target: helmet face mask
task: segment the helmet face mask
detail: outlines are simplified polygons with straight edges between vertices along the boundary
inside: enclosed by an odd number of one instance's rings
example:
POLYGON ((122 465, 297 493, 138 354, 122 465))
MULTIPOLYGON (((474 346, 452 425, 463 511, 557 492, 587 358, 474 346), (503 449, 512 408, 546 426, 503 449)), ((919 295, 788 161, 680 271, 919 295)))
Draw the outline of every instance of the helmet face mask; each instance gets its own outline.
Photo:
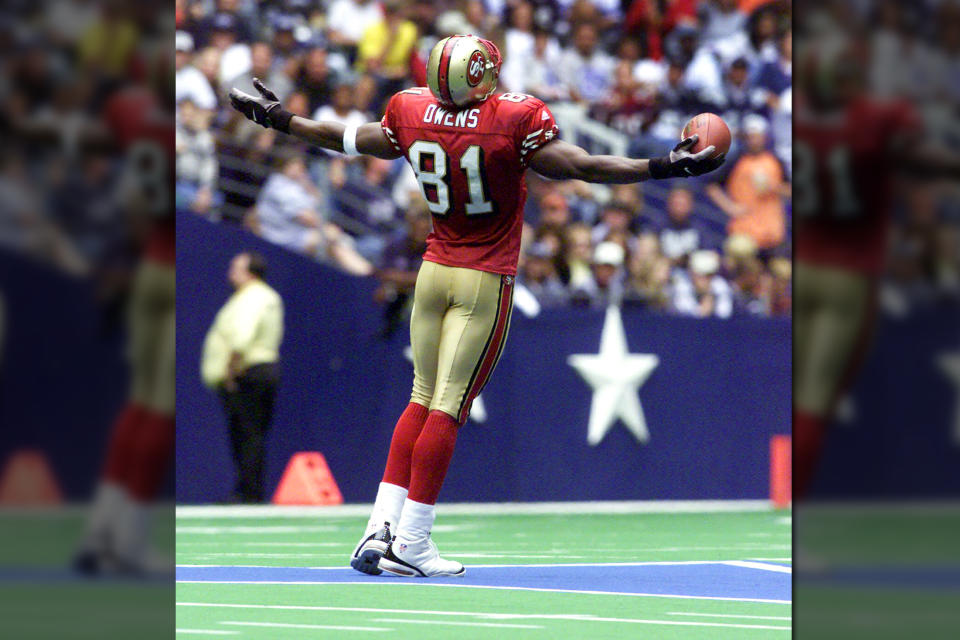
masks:
POLYGON ((471 104, 485 100, 496 88, 502 59, 496 46, 491 42, 472 35, 456 35, 440 40, 432 49, 427 66, 427 79, 430 90, 444 108, 461 109, 471 104))

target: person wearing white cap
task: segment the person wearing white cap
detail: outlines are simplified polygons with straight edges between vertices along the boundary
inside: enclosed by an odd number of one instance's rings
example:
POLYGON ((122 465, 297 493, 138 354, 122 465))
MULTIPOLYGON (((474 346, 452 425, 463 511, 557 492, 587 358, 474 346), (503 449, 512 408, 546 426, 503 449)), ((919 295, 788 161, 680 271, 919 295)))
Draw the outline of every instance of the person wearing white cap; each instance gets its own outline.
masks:
POLYGON ((710 317, 729 318, 733 310, 733 292, 728 282, 719 274, 720 256, 713 250, 697 250, 690 255, 689 272, 678 270, 673 278, 673 292, 672 307, 678 314, 702 318, 710 317))
POLYGON ((584 302, 594 307, 605 307, 611 304, 619 304, 623 296, 625 251, 620 244, 610 241, 602 241, 595 247, 591 264, 592 278, 581 285, 577 290, 573 291, 571 297, 575 304, 584 302))
POLYGON ((175 37, 176 56, 175 57, 176 81, 175 100, 178 105, 185 100, 190 100, 193 104, 202 109, 215 109, 217 105, 217 99, 214 91, 209 81, 192 63, 194 48, 194 40, 190 33, 183 31, 177 31, 175 37))

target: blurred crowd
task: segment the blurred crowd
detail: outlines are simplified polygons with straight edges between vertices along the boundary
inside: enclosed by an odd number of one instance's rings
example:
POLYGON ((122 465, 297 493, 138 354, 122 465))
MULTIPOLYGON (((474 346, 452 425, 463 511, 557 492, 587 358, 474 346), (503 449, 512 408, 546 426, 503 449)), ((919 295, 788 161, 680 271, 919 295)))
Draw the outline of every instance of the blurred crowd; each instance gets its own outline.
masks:
MULTIPOLYGON (((956 157, 960 133, 960 89, 957 60, 960 49, 960 4, 954 0, 926 0, 908 3, 886 0, 839 2, 816 0, 806 3, 802 12, 797 13, 796 26, 806 46, 797 52, 797 64, 802 65, 837 36, 854 45, 853 50, 863 52, 862 70, 857 65, 856 72, 864 77, 864 90, 874 100, 907 102, 920 120, 924 147, 942 150, 945 155, 956 157)), ((898 176, 893 204, 893 224, 886 271, 879 301, 886 314, 901 316, 920 306, 960 300, 960 185, 955 175, 931 181, 930 176, 898 176)))
POLYGON ((431 220, 406 162, 342 156, 306 147, 291 137, 252 124, 231 110, 225 96, 232 86, 253 93, 252 77, 260 77, 294 114, 354 124, 380 119, 387 98, 401 88, 425 85, 425 62, 435 41, 453 33, 474 33, 497 43, 505 57, 498 90, 531 93, 556 108, 572 104, 620 138, 634 158, 665 154, 690 116, 707 111, 723 116, 735 138, 725 167, 703 179, 600 188, 576 182, 552 182, 527 174, 530 188, 518 280, 539 306, 603 306, 612 301, 695 317, 790 314, 791 3, 783 0, 369 0, 178 0, 176 4, 177 178, 177 207, 224 223, 243 224, 266 239, 358 275, 379 277, 378 300, 401 309, 413 282, 431 220))
POLYGON ((131 173, 107 116, 111 97, 136 85, 149 93, 167 85, 172 95, 172 57, 168 46, 174 32, 173 18, 159 6, 110 0, 51 0, 47 2, 10 2, 0 18, 0 119, 4 142, 0 152, 0 248, 27 256, 73 277, 94 280, 100 301, 118 327, 131 274, 138 258, 147 221, 124 209, 119 193, 124 177, 131 173))

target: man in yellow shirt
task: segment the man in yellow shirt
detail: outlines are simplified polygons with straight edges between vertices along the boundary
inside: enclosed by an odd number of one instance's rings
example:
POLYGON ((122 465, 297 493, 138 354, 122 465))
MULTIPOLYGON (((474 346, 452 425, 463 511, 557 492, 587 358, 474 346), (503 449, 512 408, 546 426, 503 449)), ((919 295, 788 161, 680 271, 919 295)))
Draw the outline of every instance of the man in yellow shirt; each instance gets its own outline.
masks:
POLYGON ((418 37, 418 29, 414 23, 403 16, 403 0, 386 0, 383 4, 383 19, 367 28, 360 41, 357 54, 356 69, 359 73, 371 73, 378 82, 378 96, 385 97, 405 87, 405 79, 410 69, 410 65, 418 37))
POLYGON ((202 357, 201 372, 204 384, 217 392, 224 406, 238 475, 235 497, 243 502, 262 502, 264 498, 263 478, 266 434, 272 418, 278 375, 279 350, 283 333, 283 303, 278 293, 263 281, 266 268, 264 259, 256 253, 246 252, 235 256, 230 263, 228 278, 235 291, 218 313, 205 339, 202 357))

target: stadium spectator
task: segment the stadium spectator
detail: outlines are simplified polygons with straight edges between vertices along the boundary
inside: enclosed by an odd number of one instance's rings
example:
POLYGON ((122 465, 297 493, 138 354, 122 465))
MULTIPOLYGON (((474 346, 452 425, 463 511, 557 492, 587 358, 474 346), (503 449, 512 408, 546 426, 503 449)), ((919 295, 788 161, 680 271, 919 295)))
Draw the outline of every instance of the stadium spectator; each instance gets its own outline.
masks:
POLYGON ((695 251, 702 248, 702 231, 694 222, 691 217, 694 207, 694 195, 688 188, 681 186, 676 186, 670 190, 667 199, 667 209, 668 219, 665 225, 659 230, 659 246, 663 256, 667 258, 673 265, 684 265, 688 256, 695 251))
POLYGON ((592 258, 591 267, 591 278, 575 288, 571 290, 571 300, 576 305, 584 305, 596 308, 620 303, 623 297, 624 265, 625 253, 624 248, 618 243, 605 241, 596 245, 592 258))
POLYGON ((368 0, 364 2, 357 0, 335 0, 331 3, 327 17, 327 36, 331 44, 346 50, 350 59, 355 59, 358 47, 367 29, 381 21, 383 14, 381 8, 381 3, 377 0, 368 0))
POLYGON ((714 44, 743 32, 748 18, 738 6, 738 0, 706 0, 700 2, 698 9, 702 26, 700 34, 700 42, 705 45, 714 44))
POLYGON ((591 103, 602 99, 612 83, 612 74, 614 67, 614 60, 599 47, 597 28, 591 23, 585 22, 578 25, 573 34, 571 46, 564 50, 560 60, 560 64, 570 98, 575 101, 591 103))
MULTIPOLYGON (((218 86, 229 79, 247 71, 250 67, 251 61, 250 47, 240 38, 241 25, 239 20, 234 13, 223 12, 214 15, 209 24, 209 32, 205 46, 219 51, 221 55, 219 72, 214 86, 218 86)), ((204 35, 201 30, 201 41, 204 35)))
POLYGON ((534 47, 530 58, 512 64, 508 58, 504 65, 504 88, 511 91, 531 93, 549 101, 567 98, 569 94, 561 74, 561 49, 557 41, 547 29, 534 28, 534 47))
POLYGON ((180 103, 180 119, 176 127, 176 182, 175 186, 177 210, 190 210, 198 214, 206 215, 219 208, 223 201, 223 194, 216 189, 218 173, 218 162, 215 151, 215 142, 210 130, 211 121, 214 114, 209 110, 199 108, 189 100, 185 100, 180 103))
POLYGON ((423 198, 411 201, 405 213, 405 226, 391 236, 380 256, 376 275, 380 283, 374 294, 375 299, 380 303, 385 305, 385 325, 384 334, 389 336, 403 324, 409 314, 409 309, 413 302, 411 297, 426 246, 426 236, 430 233, 432 226, 432 218, 423 198))
POLYGON ((326 49, 322 47, 313 47, 306 53, 295 82, 296 90, 306 96, 308 100, 307 117, 322 106, 329 103, 332 93, 336 78, 328 63, 328 54, 326 49))
POLYGON ((266 268, 263 257, 253 252, 237 254, 230 262, 228 278, 234 292, 217 314, 204 340, 201 368, 203 382, 220 396, 227 419, 231 448, 237 473, 234 497, 238 502, 259 503, 264 501, 264 473, 266 453, 266 436, 272 420, 278 380, 279 349, 283 338, 283 302, 278 293, 263 280, 266 268))
POLYGON ((272 36, 271 43, 276 65, 290 77, 295 77, 303 47, 302 43, 297 40, 294 33, 298 22, 292 15, 277 13, 271 19, 272 36))
POLYGON ((701 318, 711 317, 728 318, 733 314, 733 297, 731 287, 719 273, 720 261, 718 254, 710 250, 701 250, 691 254, 689 272, 685 270, 674 270, 672 282, 673 293, 671 307, 677 314, 701 318))
POLYGON ((399 220, 398 213, 392 197, 390 176, 393 165, 390 161, 367 156, 346 167, 346 179, 334 192, 331 199, 333 209, 343 216, 342 225, 357 239, 356 246, 359 253, 369 260, 376 262, 379 254, 382 250, 386 239, 397 228, 399 220))
POLYGON ((281 99, 286 99, 293 90, 293 84, 289 77, 275 68, 272 49, 268 42, 258 41, 250 44, 250 69, 232 78, 221 85, 221 94, 227 93, 231 88, 235 87, 244 91, 254 91, 252 82, 253 78, 258 78, 269 84, 281 99))
POLYGON ((525 92, 527 67, 536 56, 536 38, 534 34, 533 7, 527 2, 522 0, 513 6, 510 15, 509 25, 504 34, 504 62, 500 76, 504 86, 515 92, 525 92))
POLYGON ((657 236, 652 233, 642 233, 637 238, 635 251, 631 253, 627 263, 627 279, 624 295, 624 303, 640 305, 648 309, 661 310, 666 308, 669 301, 668 288, 671 266, 670 260, 661 254, 657 236))
POLYGON ((607 240, 612 234, 621 233, 629 233, 638 213, 635 208, 626 202, 611 200, 601 209, 600 222, 592 229, 592 239, 595 245, 607 240))
POLYGON ((791 30, 786 30, 779 38, 777 44, 777 56, 775 60, 765 62, 759 69, 753 82, 756 87, 762 91, 769 108, 772 112, 778 108, 781 94, 792 87, 792 34, 791 30))
POLYGON ((194 40, 188 32, 178 31, 175 37, 175 67, 176 71, 175 80, 176 85, 175 98, 177 103, 188 99, 197 106, 204 109, 215 109, 217 105, 217 97, 206 75, 191 63, 194 46, 194 40))
POLYGON ((569 290, 573 291, 588 287, 588 282, 592 279, 591 264, 593 248, 590 227, 582 223, 575 223, 567 226, 564 241, 565 250, 564 259, 564 271, 566 275, 566 283, 569 290))
POLYGON ((790 317, 792 312, 792 264, 789 259, 782 257, 775 257, 770 262, 770 272, 772 277, 770 289, 770 315, 790 317))
POLYGON ((292 153, 284 161, 279 171, 270 175, 259 194, 254 211, 254 228, 259 235, 272 242, 323 261, 331 261, 351 273, 358 275, 368 275, 372 273, 372 265, 355 251, 349 238, 340 228, 326 221, 326 217, 320 210, 322 195, 311 182, 303 158, 292 153))
POLYGON ((707 192, 711 199, 730 216, 728 234, 743 233, 752 237, 761 249, 769 250, 779 246, 785 238, 785 219, 784 198, 789 195, 789 186, 783 181, 783 170, 777 159, 767 148, 768 122, 760 115, 750 115, 744 120, 745 144, 744 152, 730 170, 725 189, 714 183, 707 186, 707 192))
MULTIPOLYGON (((741 55, 728 64, 725 74, 722 90, 712 97, 709 108, 721 116, 727 124, 734 142, 738 138, 743 120, 747 115, 764 110, 769 106, 765 91, 756 89, 749 81, 749 64, 746 58, 741 55)), ((732 144, 730 153, 735 154, 736 150, 732 144)))
POLYGON ((218 32, 228 26, 236 41, 247 43, 252 41, 253 31, 250 24, 239 11, 239 0, 215 0, 216 9, 204 17, 195 25, 193 31, 200 41, 200 47, 213 46, 222 48, 213 42, 218 36, 218 32))
POLYGON ((354 125, 358 126, 368 121, 367 116, 363 111, 357 108, 354 93, 354 85, 346 79, 340 79, 334 87, 330 102, 319 107, 313 114, 313 119, 337 122, 347 125, 354 125))
MULTIPOLYGON (((213 47, 208 47, 198 52, 194 60, 194 66, 199 70, 206 81, 218 105, 220 102, 220 97, 216 95, 216 87, 220 86, 221 81, 220 74, 222 54, 219 50, 213 47)), ((198 87, 196 90, 198 93, 203 90, 198 87)), ((201 96, 201 101, 196 104, 203 104, 201 96)))
POLYGON ((404 17, 404 4, 402 0, 386 0, 382 3, 383 11, 382 19, 368 27, 364 34, 358 50, 356 68, 359 73, 371 73, 378 83, 378 103, 404 87, 404 80, 410 68, 411 59, 414 54, 418 35, 416 24, 404 17))
POLYGON ((518 274, 518 285, 524 286, 536 299, 542 308, 553 308, 565 305, 568 298, 567 291, 556 272, 555 263, 556 252, 549 244, 542 242, 534 242, 525 250, 518 274))

